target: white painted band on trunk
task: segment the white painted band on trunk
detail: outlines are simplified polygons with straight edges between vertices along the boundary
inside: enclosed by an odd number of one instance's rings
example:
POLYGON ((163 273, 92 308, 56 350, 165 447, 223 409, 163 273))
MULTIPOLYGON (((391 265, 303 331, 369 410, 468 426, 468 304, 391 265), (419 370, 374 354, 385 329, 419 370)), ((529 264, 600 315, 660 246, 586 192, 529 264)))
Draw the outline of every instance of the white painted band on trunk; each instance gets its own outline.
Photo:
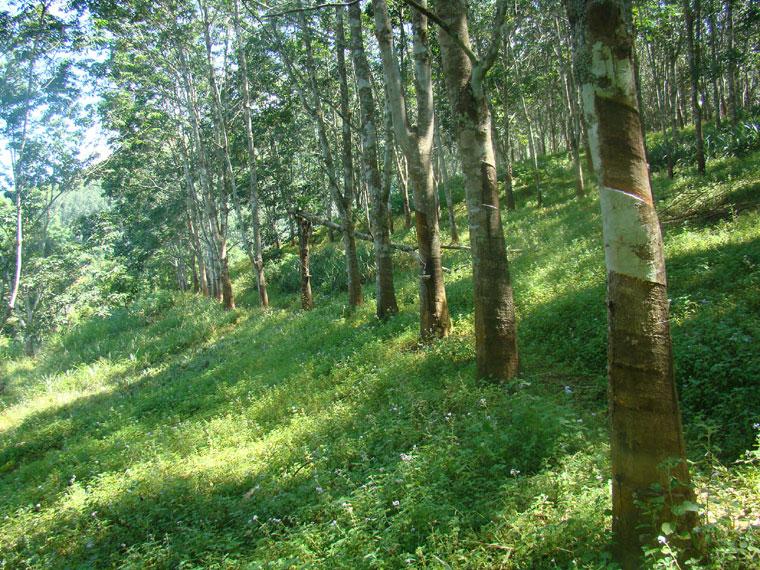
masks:
POLYGON ((633 194, 601 185, 600 192, 606 265, 608 272, 614 272, 650 282, 665 284, 664 264, 658 252, 661 251, 661 237, 658 227, 651 228, 651 221, 657 219, 652 206, 633 194))

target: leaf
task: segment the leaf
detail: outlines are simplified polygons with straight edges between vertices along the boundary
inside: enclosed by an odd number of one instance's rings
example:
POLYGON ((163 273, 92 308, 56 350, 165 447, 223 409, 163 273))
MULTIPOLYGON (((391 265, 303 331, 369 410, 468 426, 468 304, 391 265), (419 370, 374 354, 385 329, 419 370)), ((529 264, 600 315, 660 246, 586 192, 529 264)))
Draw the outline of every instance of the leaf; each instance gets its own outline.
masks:
POLYGON ((675 530, 675 527, 673 523, 669 522, 663 522, 661 526, 662 532, 667 536, 671 535, 675 530))
POLYGON ((686 500, 679 504, 675 505, 670 509, 672 513, 677 516, 682 516, 688 512, 699 512, 699 506, 693 502, 686 500))

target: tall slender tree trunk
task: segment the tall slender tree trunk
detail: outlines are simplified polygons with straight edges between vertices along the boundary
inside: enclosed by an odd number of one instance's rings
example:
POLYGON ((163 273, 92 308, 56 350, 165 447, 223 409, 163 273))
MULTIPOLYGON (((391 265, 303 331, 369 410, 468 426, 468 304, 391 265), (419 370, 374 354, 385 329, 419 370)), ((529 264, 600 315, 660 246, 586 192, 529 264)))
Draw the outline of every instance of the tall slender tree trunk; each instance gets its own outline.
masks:
POLYGON ((311 98, 311 104, 297 82, 291 61, 285 48, 280 51, 289 71, 294 77, 295 85, 304 106, 312 116, 315 123, 319 145, 333 200, 341 217, 343 239, 345 252, 349 306, 354 307, 362 303, 362 293, 354 233, 355 229, 353 217, 353 174, 350 158, 351 149, 347 86, 345 69, 344 40, 338 49, 341 98, 341 108, 345 108, 343 115, 343 134, 344 171, 343 175, 344 187, 341 192, 337 177, 316 75, 316 65, 313 53, 310 27, 303 11, 299 15, 306 55, 307 80, 311 98))
MULTIPOLYGON (((13 178, 13 182, 16 214, 15 218, 15 263, 13 280, 10 290, 8 304, 0 322, 0 331, 14 312, 21 281, 23 254, 23 202, 22 193, 25 187, 26 172, 25 174, 26 148, 28 137, 34 81, 34 74, 35 66, 39 56, 39 35, 33 41, 28 64, 23 110, 23 119, 17 152, 12 158, 11 170, 13 178)), ((42 3, 39 18, 39 26, 42 30, 47 13, 47 4, 42 3)))
POLYGON ((409 180, 409 174, 408 163, 405 156, 396 152, 395 155, 397 166, 397 171, 401 193, 404 216, 405 228, 409 229, 412 225, 412 210, 410 206, 410 201, 408 188, 409 180))
POLYGON ((727 56, 728 111, 732 126, 736 127, 738 123, 737 95, 736 82, 736 60, 735 47, 734 18, 733 14, 734 0, 724 0, 726 15, 727 56))
MULTIPOLYGON (((589 129, 594 166, 599 185, 607 272, 608 338, 608 362, 610 406, 613 519, 614 548, 618 561, 626 570, 639 568, 642 562, 642 546, 655 543, 662 521, 675 519, 670 507, 695 498, 689 476, 674 376, 665 267, 661 234, 648 178, 634 84, 631 4, 626 0, 565 0, 574 35, 576 64, 582 88, 585 119, 589 129), (655 528, 639 502, 654 496, 664 499, 664 507, 655 528), (657 483, 662 491, 653 491, 657 483)), ((697 518, 688 512, 680 521, 683 530, 692 530, 697 518)))
MULTIPOLYGON (((516 204, 514 195, 513 180, 513 170, 512 165, 514 161, 514 149, 511 138, 511 116, 509 104, 509 97, 504 82, 499 82, 497 88, 499 92, 502 107, 504 115, 503 124, 504 133, 503 140, 503 155, 505 166, 505 199, 507 210, 512 211, 516 210, 516 204)), ((504 48, 504 59, 506 67, 511 71, 511 53, 508 38, 504 36, 503 40, 504 48)))
POLYGON ((455 216, 452 193, 446 160, 444 153, 445 151, 438 124, 436 122, 434 135, 435 137, 435 144, 438 149, 437 157, 444 194, 446 200, 449 225, 449 230, 452 244, 459 244, 459 236, 455 216))
POLYGON ((344 245, 346 252, 349 307, 355 307, 362 304, 363 300, 355 236, 355 222, 353 214, 353 203, 356 192, 354 181, 351 130, 350 124, 351 112, 349 105, 349 99, 345 58, 345 51, 346 47, 342 7, 336 7, 337 22, 336 31, 337 64, 338 69, 340 89, 340 105, 342 121, 342 136, 343 194, 340 207, 343 213, 344 237, 344 245))
POLYGON ((248 77, 248 66, 239 14, 239 8, 240 0, 234 0, 234 19, 235 31, 243 97, 243 112, 246 131, 247 151, 247 159, 249 174, 249 204, 251 212, 251 226, 253 242, 253 265, 255 272, 260 304, 263 307, 268 307, 269 303, 266 278, 264 270, 263 251, 260 218, 260 201, 258 189, 258 179, 256 165, 256 149, 252 126, 251 107, 252 107, 248 77))
POLYGON ((299 254, 301 282, 301 302, 303 310, 310 310, 314 307, 311 285, 309 241, 312 231, 312 223, 307 219, 299 216, 297 220, 298 226, 299 254))
POLYGON ((514 195, 513 178, 513 155, 514 153, 511 140, 511 116, 505 107, 504 128, 504 135, 503 139, 504 143, 505 171, 505 194, 507 210, 512 211, 516 210, 516 203, 514 195))
POLYGON ((378 163, 378 140, 375 116, 375 105, 372 89, 369 65, 364 49, 361 21, 361 11, 358 3, 354 3, 348 8, 351 33, 352 54, 357 83, 361 114, 362 153, 364 176, 370 197, 371 205, 370 225, 373 238, 376 264, 376 313, 379 319, 384 319, 398 312, 393 279, 392 249, 390 243, 390 232, 387 208, 389 186, 382 185, 378 163))
POLYGON ((203 29, 206 48, 207 70, 211 95, 211 100, 215 118, 213 122, 214 130, 216 134, 223 166, 220 187, 221 204, 219 234, 219 249, 220 277, 223 303, 225 310, 235 309, 235 303, 231 278, 230 278, 227 240, 228 212, 228 197, 236 192, 235 178, 231 162, 228 138, 220 92, 214 71, 208 12, 203 0, 199 0, 203 19, 203 29))
POLYGON ((677 148, 678 140, 677 107, 677 83, 676 66, 677 54, 671 49, 669 58, 670 76, 669 87, 670 95, 669 102, 670 112, 671 134, 668 146, 668 156, 667 167, 668 177, 672 179, 674 177, 675 159, 675 153, 677 148))
POLYGON ((705 169, 704 139, 702 129, 702 110, 700 100, 699 80, 700 76, 700 69, 701 4, 700 0, 683 0, 683 4, 687 36, 688 56, 690 77, 692 116, 695 128, 696 156, 698 173, 705 174, 705 169))
POLYGON ((537 207, 541 208, 543 205, 543 200, 540 182, 540 175, 538 163, 538 159, 533 123, 530 117, 524 95, 520 92, 520 99, 524 117, 528 131, 528 141, 529 151, 531 156, 533 176, 537 202, 537 207))
POLYGON ((384 136, 385 140, 383 168, 383 178, 382 182, 383 188, 383 193, 386 198, 386 204, 389 232, 393 234, 394 228, 394 222, 391 195, 392 180, 395 161, 395 156, 393 136, 393 129, 391 113, 386 94, 384 113, 384 136))
POLYGON ((440 238, 435 205, 433 173, 431 160, 434 124, 431 67, 428 39, 427 18, 415 11, 413 15, 413 47, 415 67, 415 89, 417 101, 417 125, 413 131, 407 119, 406 100, 403 94, 398 62, 393 50, 391 25, 386 0, 373 0, 376 34, 379 43, 396 137, 406 156, 414 194, 416 231, 421 268, 419 285, 420 301, 420 332, 423 339, 448 336, 451 326, 443 279, 440 238))
POLYGON ((717 28, 716 15, 715 0, 710 0, 710 4, 709 8, 710 12, 709 16, 710 36, 710 69, 712 93, 714 109, 713 111, 716 127, 720 128, 721 124, 721 104, 718 83, 720 75, 720 65, 718 60, 717 49, 718 32, 717 28))
MULTIPOLYGON (((445 78, 458 138, 458 148, 463 171, 469 223, 473 270, 475 326, 477 367, 479 376, 499 380, 509 379, 517 373, 519 365, 514 304, 499 204, 496 168, 491 131, 491 116, 484 84, 486 75, 495 58, 488 59, 490 54, 474 63, 448 32, 441 31, 439 35, 445 78)), ((450 0, 437 3, 439 16, 465 47, 470 47, 466 0, 450 0)), ((501 27, 507 4, 501 0, 498 5, 496 26, 501 27)), ((498 48, 500 39, 496 38, 493 48, 498 48)))
POLYGON ((190 71, 184 46, 179 43, 177 50, 180 66, 180 73, 185 89, 187 110, 190 121, 192 140, 197 161, 198 174, 204 206, 211 231, 210 233, 214 247, 213 253, 215 262, 212 269, 215 274, 212 290, 214 297, 224 302, 225 308, 229 309, 234 308, 234 301, 227 259, 227 249, 226 240, 227 222, 226 217, 227 201, 226 190, 222 185, 221 200, 221 213, 217 207, 209 178, 208 160, 200 131, 201 120, 197 95, 193 78, 190 71), (222 285, 216 281, 221 279, 222 285))
POLYGON ((570 130, 569 128, 570 147, 575 174, 576 184, 576 195, 582 198, 585 194, 585 185, 580 158, 580 115, 577 104, 573 79, 573 73, 566 61, 565 55, 562 48, 562 34, 559 17, 555 17, 555 28, 558 46, 554 49, 560 63, 560 79, 562 84, 564 97, 569 118, 570 130))

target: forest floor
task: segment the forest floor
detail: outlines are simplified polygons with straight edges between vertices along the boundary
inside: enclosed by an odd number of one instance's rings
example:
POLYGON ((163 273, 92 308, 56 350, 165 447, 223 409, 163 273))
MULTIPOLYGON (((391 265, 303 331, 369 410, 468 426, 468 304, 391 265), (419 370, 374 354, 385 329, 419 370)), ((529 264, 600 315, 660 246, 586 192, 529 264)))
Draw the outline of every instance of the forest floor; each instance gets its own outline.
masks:
MULTIPOLYGON (((236 267, 239 309, 226 313, 214 302, 191 295, 158 293, 103 318, 90 318, 53 340, 36 359, 6 359, 0 366, 0 568, 611 568, 606 395, 606 309, 600 215, 596 193, 576 200, 568 163, 556 158, 544 161, 545 208, 536 210, 530 187, 518 186, 518 210, 505 220, 518 315, 522 371, 518 379, 502 387, 475 380, 470 267, 466 251, 445 253, 447 291, 454 324, 452 337, 424 346, 418 344, 417 295, 414 259, 397 257, 397 283, 401 314, 383 324, 374 317, 371 255, 363 248, 366 304, 353 313, 347 311, 340 251, 319 233, 313 259, 316 309, 299 310, 297 262, 293 246, 269 261, 272 309, 257 309, 251 274, 242 261, 236 267)), ((677 377, 709 553, 704 567, 752 568, 760 554, 760 454, 757 450, 760 414, 760 211, 749 202, 760 194, 760 153, 745 158, 712 160, 706 180, 687 173, 673 182, 655 174, 655 193, 664 223, 677 377)), ((653 544, 647 557, 652 567, 676 567, 668 544, 653 544)), ((400 228, 393 240, 412 242, 412 231, 400 228)), ((465 243, 468 233, 460 200, 458 218, 465 243)), ((517 169, 518 182, 531 178, 524 169, 517 169)))

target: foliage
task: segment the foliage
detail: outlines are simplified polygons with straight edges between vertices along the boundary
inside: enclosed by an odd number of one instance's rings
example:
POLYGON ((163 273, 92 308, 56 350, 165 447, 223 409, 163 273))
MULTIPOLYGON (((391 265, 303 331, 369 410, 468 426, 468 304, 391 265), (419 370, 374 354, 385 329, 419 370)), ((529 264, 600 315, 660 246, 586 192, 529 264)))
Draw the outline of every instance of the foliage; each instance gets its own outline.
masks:
MULTIPOLYGON (((446 252, 447 284, 456 334, 426 347, 417 343, 415 266, 397 268, 401 314, 384 324, 375 319, 370 302, 353 313, 342 312, 343 295, 323 288, 313 312, 299 312, 292 271, 293 245, 271 259, 274 308, 223 312, 216 302, 195 296, 165 292, 148 295, 106 317, 90 317, 49 343, 36 359, 8 360, 0 371, 7 380, 0 415, 0 511, 0 549, 7 567, 123 567, 284 568, 291 567, 614 568, 610 555, 608 462, 606 440, 604 275, 597 199, 575 200, 571 164, 564 158, 547 159, 547 207, 540 211, 527 207, 510 214, 506 224, 519 310, 523 374, 507 387, 488 386, 474 379, 469 261, 461 251, 446 252)), ((693 568, 747 568, 757 554, 758 478, 757 451, 739 452, 757 448, 757 402, 747 390, 755 381, 758 356, 741 337, 756 332, 758 213, 753 211, 706 224, 698 219, 665 227, 679 381, 709 556, 693 568)), ((715 191, 739 190, 756 172, 757 154, 742 161, 727 160, 715 191)), ((339 248, 318 234, 313 273, 339 264, 339 248)), ((663 206, 671 205, 681 191, 654 177, 663 206)), ((677 563, 659 544, 649 554, 652 568, 677 563)), ((528 192, 530 173, 516 180, 517 193, 528 192)), ((253 286, 244 264, 235 286, 253 286)), ((686 177, 677 181, 681 189, 697 181, 686 177)))
MULTIPOLYGON (((734 128, 728 123, 723 123, 719 129, 712 123, 704 124, 705 157, 715 159, 735 156, 742 157, 760 150, 760 117, 747 117, 734 128)), ((648 156, 651 168, 655 170, 662 170, 667 167, 668 156, 672 154, 676 168, 689 166, 692 162, 696 152, 696 144, 692 126, 683 130, 678 131, 673 142, 671 135, 665 136, 661 133, 651 133, 648 138, 648 156)))

